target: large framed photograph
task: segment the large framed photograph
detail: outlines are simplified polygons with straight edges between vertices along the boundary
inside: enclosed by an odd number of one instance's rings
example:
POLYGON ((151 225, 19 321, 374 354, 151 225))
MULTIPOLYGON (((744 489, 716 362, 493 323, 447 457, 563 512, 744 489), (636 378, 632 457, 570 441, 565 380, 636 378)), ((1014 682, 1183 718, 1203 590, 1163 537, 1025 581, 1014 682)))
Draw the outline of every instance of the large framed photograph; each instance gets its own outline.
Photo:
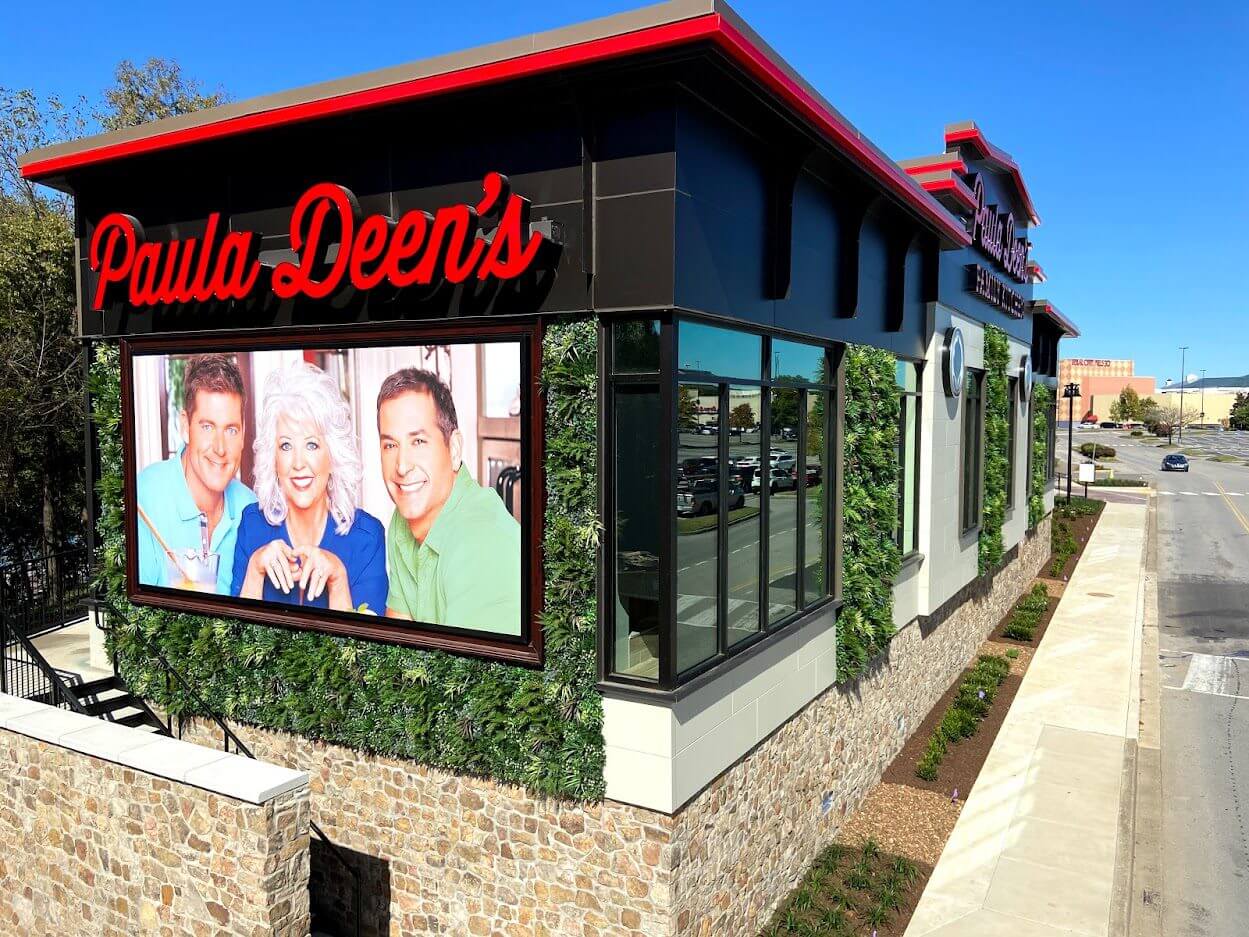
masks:
POLYGON ((533 604, 541 589, 535 518, 542 488, 534 440, 541 440, 536 371, 540 344, 539 326, 380 329, 319 333, 144 338, 122 343, 128 594, 133 602, 264 623, 536 663, 542 652, 533 604))

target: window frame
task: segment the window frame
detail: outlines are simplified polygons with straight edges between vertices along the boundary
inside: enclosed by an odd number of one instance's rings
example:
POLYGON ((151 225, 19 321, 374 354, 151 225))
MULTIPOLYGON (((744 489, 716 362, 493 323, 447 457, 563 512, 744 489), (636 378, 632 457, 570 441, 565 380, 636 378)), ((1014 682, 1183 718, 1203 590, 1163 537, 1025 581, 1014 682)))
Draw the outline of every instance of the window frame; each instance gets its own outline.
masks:
POLYGON ((616 457, 612 417, 616 388, 628 384, 659 384, 661 418, 668 420, 661 430, 660 456, 665 466, 660 514, 662 554, 659 558, 659 655, 657 680, 615 672, 612 649, 616 624, 614 600, 615 532, 612 523, 605 523, 601 551, 598 670, 600 682, 616 690, 629 689, 645 697, 674 698, 702 685, 712 672, 787 633, 818 612, 839 604, 841 585, 840 547, 841 421, 844 401, 843 344, 688 312, 641 311, 600 317, 599 368, 604 393, 600 405, 600 454, 599 506, 601 518, 611 519, 614 510, 616 457), (761 471, 770 471, 771 392, 782 388, 797 392, 800 417, 795 465, 795 611, 772 623, 767 621, 771 529, 770 486, 761 484, 759 524, 759 631, 728 645, 727 587, 728 442, 728 400, 732 387, 758 386, 761 392, 760 439, 761 471), (719 459, 717 524, 717 649, 710 657, 677 672, 678 631, 676 617, 678 591, 676 501, 680 428, 675 407, 681 384, 717 385, 721 410, 716 449, 719 459), (678 331, 682 320, 755 335, 760 338, 760 379, 679 369, 678 331), (807 394, 814 389, 825 394, 824 431, 826 459, 821 480, 821 508, 826 520, 822 538, 825 596, 806 602, 805 565, 807 394), (613 372, 613 325, 630 320, 660 321, 659 372, 613 372), (822 349, 826 382, 774 382, 771 372, 771 343, 774 338, 822 349))
POLYGON ((1017 430, 1019 401, 1017 400, 1019 383, 1019 379, 1015 377, 1007 377, 1007 386, 1008 405, 1007 412, 1007 432, 1006 500, 1005 505, 1008 512, 1015 507, 1016 469, 1017 430))
POLYGON ((915 367, 915 391, 906 391, 899 387, 901 402, 899 413, 899 468, 898 491, 898 521, 895 539, 904 561, 919 553, 920 484, 923 476, 920 470, 922 459, 922 437, 924 360, 897 356, 897 361, 907 363, 915 367), (906 406, 909 398, 913 400, 915 425, 915 445, 913 471, 915 483, 912 499, 913 524, 911 548, 901 542, 904 528, 904 507, 907 477, 905 459, 906 406))
POLYGON ((961 421, 960 458, 960 536, 965 536, 981 527, 983 522, 984 461, 985 372, 981 369, 966 368, 966 379, 974 382, 976 391, 974 425, 970 431, 968 425, 972 400, 965 386, 961 404, 965 408, 960 414, 961 421), (974 491, 969 492, 967 476, 968 462, 967 447, 973 440, 977 448, 970 461, 974 464, 974 491))

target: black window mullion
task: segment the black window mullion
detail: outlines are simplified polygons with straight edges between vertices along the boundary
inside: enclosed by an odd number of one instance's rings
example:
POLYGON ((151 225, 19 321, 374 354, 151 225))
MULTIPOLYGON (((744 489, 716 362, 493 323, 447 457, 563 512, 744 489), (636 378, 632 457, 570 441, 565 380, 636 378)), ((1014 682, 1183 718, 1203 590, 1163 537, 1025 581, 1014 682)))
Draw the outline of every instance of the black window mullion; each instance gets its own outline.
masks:
POLYGON ((716 605, 717 655, 723 655, 728 647, 727 635, 728 529, 729 476, 728 467, 729 444, 728 421, 729 392, 727 384, 721 382, 718 387, 717 483, 718 487, 717 524, 717 601, 716 605))
POLYGON ((806 524, 806 445, 808 426, 808 392, 805 388, 798 391, 798 431, 795 486, 797 541, 795 545, 795 572, 796 593, 795 610, 802 610, 806 604, 805 564, 806 524))
POLYGON ((663 467, 660 476, 666 482, 661 484, 661 536, 665 537, 667 548, 659 556, 660 574, 659 640, 660 656, 659 664, 660 686, 664 689, 674 689, 676 682, 676 629, 675 625, 676 603, 676 454, 678 450, 678 424, 676 406, 676 327, 671 321, 661 324, 660 353, 660 410, 664 422, 659 429, 661 433, 660 459, 663 467))

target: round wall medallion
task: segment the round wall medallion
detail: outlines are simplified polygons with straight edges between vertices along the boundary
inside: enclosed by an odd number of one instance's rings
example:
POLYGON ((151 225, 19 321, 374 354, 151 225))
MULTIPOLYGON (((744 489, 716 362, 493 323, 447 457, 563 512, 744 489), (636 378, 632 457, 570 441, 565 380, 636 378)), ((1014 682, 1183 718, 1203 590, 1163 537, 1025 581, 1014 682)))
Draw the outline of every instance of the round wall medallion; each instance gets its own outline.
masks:
POLYGON ((945 333, 943 352, 943 377, 946 395, 952 397, 960 397, 963 386, 965 373, 965 358, 963 338, 960 328, 950 326, 945 333))
POLYGON ((1033 382, 1033 374, 1030 355, 1026 354, 1020 358, 1020 368, 1018 385, 1021 403, 1026 405, 1031 397, 1033 382))

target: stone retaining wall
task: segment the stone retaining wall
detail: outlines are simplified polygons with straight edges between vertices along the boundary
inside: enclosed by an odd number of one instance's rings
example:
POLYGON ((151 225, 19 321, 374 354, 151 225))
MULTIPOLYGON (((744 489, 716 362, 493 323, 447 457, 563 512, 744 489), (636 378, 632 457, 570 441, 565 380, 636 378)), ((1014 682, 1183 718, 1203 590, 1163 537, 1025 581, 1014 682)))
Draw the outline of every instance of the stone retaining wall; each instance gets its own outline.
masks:
MULTIPOLYGON (((207 772, 207 767, 188 768, 200 755, 196 747, 61 710, 7 697, 0 701, 0 812, 0 933, 31 935, 57 934, 120 937, 148 934, 173 937, 228 934, 249 937, 303 937, 309 933, 307 872, 309 807, 306 780, 281 778, 274 789, 287 788, 263 803, 248 802, 101 758, 23 733, 74 735, 88 746, 128 747, 172 769, 207 772)), ((243 767, 219 750, 201 759, 221 766, 230 784, 258 773, 272 782, 278 770, 268 766, 243 767)))
MULTIPOLYGON (((832 838, 844 817, 853 811, 1049 555, 1048 518, 1003 569, 948 614, 903 628, 872 672, 852 685, 835 687, 821 695, 672 816, 614 802, 580 805, 535 797, 518 788, 266 730, 236 727, 260 758, 310 772, 313 816, 335 842, 348 851, 364 882, 364 935, 577 935, 581 937, 665 937, 672 934, 729 937, 757 934, 820 848, 832 838)), ((312 872, 313 905, 342 913, 351 906, 351 882, 326 858, 312 872)), ((190 735, 211 740, 210 726, 200 722, 188 727, 190 735)))

